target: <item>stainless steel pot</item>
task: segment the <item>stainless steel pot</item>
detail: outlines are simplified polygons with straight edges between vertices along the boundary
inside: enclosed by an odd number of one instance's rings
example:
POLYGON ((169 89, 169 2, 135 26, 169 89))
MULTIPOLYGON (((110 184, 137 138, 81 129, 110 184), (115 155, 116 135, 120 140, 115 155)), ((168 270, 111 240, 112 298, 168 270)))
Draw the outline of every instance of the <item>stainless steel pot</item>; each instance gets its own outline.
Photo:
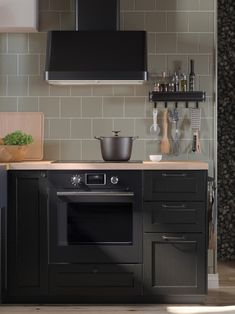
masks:
POLYGON ((127 161, 129 160, 131 156, 133 140, 137 139, 139 137, 123 137, 119 136, 119 131, 114 131, 112 132, 116 135, 109 137, 94 137, 98 140, 100 140, 101 149, 101 153, 104 160, 107 161, 127 161))

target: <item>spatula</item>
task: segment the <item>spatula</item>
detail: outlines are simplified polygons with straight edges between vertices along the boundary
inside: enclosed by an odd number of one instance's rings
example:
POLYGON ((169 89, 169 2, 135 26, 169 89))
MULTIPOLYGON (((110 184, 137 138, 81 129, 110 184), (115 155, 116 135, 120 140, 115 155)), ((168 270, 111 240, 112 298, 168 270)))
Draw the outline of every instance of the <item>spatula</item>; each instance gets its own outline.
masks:
POLYGON ((202 152, 201 151, 199 136, 199 132, 201 123, 201 109, 196 109, 192 108, 191 111, 191 127, 193 131, 193 138, 192 151, 198 153, 202 152))
POLYGON ((162 154, 169 154, 170 150, 170 144, 168 138, 167 131, 168 133, 168 122, 167 124, 168 111, 166 108, 163 113, 163 136, 161 141, 160 148, 162 154))

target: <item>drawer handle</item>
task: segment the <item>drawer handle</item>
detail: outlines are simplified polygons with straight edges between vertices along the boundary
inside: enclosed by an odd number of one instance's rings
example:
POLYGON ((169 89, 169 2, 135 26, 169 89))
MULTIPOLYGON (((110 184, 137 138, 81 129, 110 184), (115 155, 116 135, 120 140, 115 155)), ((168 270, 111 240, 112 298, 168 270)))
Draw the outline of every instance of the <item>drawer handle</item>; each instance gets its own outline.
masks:
POLYGON ((172 205, 162 204, 162 207, 165 208, 185 208, 185 204, 179 205, 172 205))
POLYGON ((178 174, 172 174, 162 173, 162 176, 165 177, 185 177, 188 175, 186 173, 178 174))
POLYGON ((162 239, 166 241, 171 240, 185 240, 185 237, 183 236, 176 237, 168 236, 163 235, 162 238, 162 239))

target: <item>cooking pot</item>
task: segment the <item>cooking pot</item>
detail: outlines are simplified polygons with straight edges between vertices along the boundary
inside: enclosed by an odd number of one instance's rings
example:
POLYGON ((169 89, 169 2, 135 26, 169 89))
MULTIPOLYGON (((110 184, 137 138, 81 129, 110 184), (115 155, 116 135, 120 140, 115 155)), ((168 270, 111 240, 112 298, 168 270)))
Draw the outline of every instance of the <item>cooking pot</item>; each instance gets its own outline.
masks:
POLYGON ((107 161, 127 161, 130 159, 132 150, 132 146, 133 140, 137 139, 139 137, 123 137, 119 136, 119 131, 114 131, 112 132, 116 135, 108 137, 106 137, 100 136, 102 137, 94 137, 98 140, 100 140, 101 149, 101 153, 104 160, 107 161))

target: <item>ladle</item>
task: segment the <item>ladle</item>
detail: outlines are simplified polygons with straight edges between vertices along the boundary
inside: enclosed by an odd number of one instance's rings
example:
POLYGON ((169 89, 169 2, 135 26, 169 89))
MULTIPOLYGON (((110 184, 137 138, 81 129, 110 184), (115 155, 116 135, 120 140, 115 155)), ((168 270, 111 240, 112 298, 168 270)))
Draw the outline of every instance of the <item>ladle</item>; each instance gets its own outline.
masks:
POLYGON ((150 128, 150 133, 152 134, 159 135, 160 131, 160 127, 158 126, 157 121, 158 110, 157 108, 153 108, 153 123, 150 128))

